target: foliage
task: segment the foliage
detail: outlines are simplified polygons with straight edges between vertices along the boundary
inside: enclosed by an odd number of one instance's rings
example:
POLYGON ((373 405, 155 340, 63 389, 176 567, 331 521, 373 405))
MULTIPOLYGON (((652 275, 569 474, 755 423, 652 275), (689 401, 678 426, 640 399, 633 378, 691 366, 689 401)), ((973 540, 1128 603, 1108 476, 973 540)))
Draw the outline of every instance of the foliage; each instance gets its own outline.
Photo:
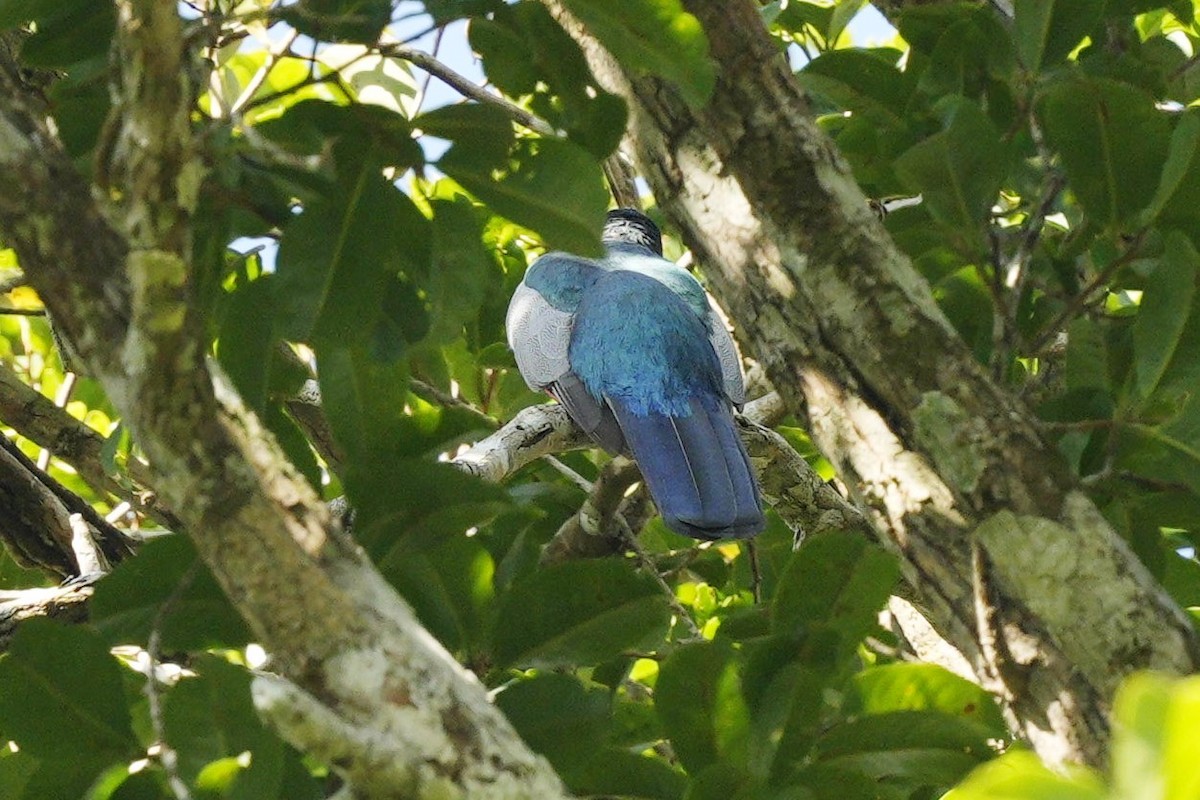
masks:
MULTIPOLYGON (((549 247, 595 254, 607 196, 600 169, 627 123, 623 101, 596 85, 577 46, 534 0, 429 0, 419 9, 372 0, 222 1, 189 22, 197 69, 212 70, 196 114, 209 170, 193 232, 194 292, 216 357, 301 473, 329 499, 344 492, 356 507, 358 540, 435 637, 482 678, 519 732, 579 794, 656 798, 927 798, 964 781, 950 797, 1105 797, 1094 775, 1055 776, 1018 749, 989 762, 1011 743, 994 697, 939 667, 907 662, 877 618, 899 577, 892 557, 857 537, 829 534, 791 552, 792 535, 777 518, 759 540, 756 568, 742 545, 696 546, 651 521, 640 540, 669 593, 637 562, 621 558, 539 567, 539 550, 581 503, 580 487, 546 462, 534 464, 497 489, 435 462, 539 399, 522 383, 504 343, 503 311, 528 262, 549 247), (470 101, 428 109, 425 88, 380 32, 404 30, 401 9, 442 26, 468 17, 468 37, 492 86, 562 134, 537 136, 493 104, 470 101), (278 349, 285 342, 314 365, 344 464, 333 465, 315 450, 287 404, 307 375, 278 349), (313 39, 316 57, 278 46, 295 31, 313 39), (458 402, 432 403, 422 384, 458 402)), ((887 47, 849 48, 846 28, 862 1, 764 3, 763 18, 801 66, 797 73, 868 196, 921 193, 923 203, 890 214, 885 222, 982 363, 1030 397, 1073 469, 1162 585, 1184 606, 1200 605, 1200 566, 1181 549, 1200 545, 1200 307, 1195 286, 1200 264, 1200 137, 1197 16, 1191 2, 1017 0, 1011 29, 981 3, 915 4, 898 17, 899 37, 887 47)), ((245 626, 184 537, 155 538, 98 584, 88 626, 26 622, 0 663, 1 797, 157 798, 169 795, 159 737, 178 755, 177 773, 197 797, 324 797, 336 781, 257 720, 248 690, 254 651, 245 626), (152 633, 157 656, 178 665, 147 687, 152 633)), ((21 50, 27 64, 61 71, 47 92, 59 132, 81 170, 90 172, 103 154, 115 18, 109 3, 0 0, 0 26, 34 25, 21 50)), ((677 0, 565 2, 618 57, 677 86, 691 105, 701 108, 717 79, 702 30, 677 0)), ((1163 798, 1190 796, 1196 685, 1139 677, 1118 699, 1113 796, 1132 796, 1133 775, 1161 775, 1163 798)), ((0 361, 50 397, 67 379, 44 319, 0 314, 0 361)), ((98 386, 84 376, 65 407, 109 439, 106 469, 124 483, 138 451, 98 386)), ((56 460, 51 474, 106 513, 116 504, 56 460)), ((0 552, 0 589, 45 583, 0 552)), ((561 455, 569 470, 592 481, 606 460, 594 452, 561 455)), ((10 307, 37 307, 31 291, 4 294, 10 307)))

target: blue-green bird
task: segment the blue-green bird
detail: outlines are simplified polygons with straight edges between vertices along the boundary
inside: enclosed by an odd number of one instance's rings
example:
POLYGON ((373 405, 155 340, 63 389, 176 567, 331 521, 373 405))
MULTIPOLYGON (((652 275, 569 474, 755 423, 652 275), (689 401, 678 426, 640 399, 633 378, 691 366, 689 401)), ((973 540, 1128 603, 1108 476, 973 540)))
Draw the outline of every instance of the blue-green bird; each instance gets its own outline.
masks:
POLYGON ((734 343, 694 276, 662 257, 661 235, 656 225, 640 211, 621 209, 609 212, 603 236, 607 255, 598 261, 560 252, 547 253, 531 265, 511 301, 506 322, 508 339, 521 373, 531 388, 546 391, 563 405, 573 420, 608 452, 633 455, 666 524, 678 533, 704 540, 751 537, 765 526, 761 501, 748 457, 737 433, 732 412, 745 401, 744 384, 734 343))

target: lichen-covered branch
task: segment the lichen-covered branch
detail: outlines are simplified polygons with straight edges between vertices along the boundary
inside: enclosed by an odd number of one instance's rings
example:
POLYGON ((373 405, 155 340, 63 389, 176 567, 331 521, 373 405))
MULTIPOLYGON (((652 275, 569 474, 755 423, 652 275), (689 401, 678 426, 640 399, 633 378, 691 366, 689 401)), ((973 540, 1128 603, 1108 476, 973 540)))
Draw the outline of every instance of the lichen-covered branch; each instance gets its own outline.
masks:
POLYGON ((1046 759, 1104 762, 1107 700, 1123 674, 1138 667, 1187 672, 1200 664, 1200 646, 1191 625, 1114 532, 1079 494, 1055 449, 1043 440, 1027 409, 990 378, 939 311, 927 285, 873 217, 844 160, 810 115, 807 100, 765 29, 755 3, 684 0, 702 24, 719 69, 715 92, 705 107, 696 112, 659 80, 629 75, 553 0, 546 3, 582 45, 601 84, 631 101, 629 144, 663 211, 678 228, 734 322, 746 351, 759 359, 789 408, 810 421, 811 433, 890 548, 901 555, 905 574, 939 631, 969 658, 980 682, 1005 698, 1019 728, 1046 759), (1036 560, 1037 547, 1017 555, 1007 542, 1022 541, 1036 518, 1050 532, 1087 550, 1073 564, 1100 558, 1113 583, 1095 584, 1089 572, 1057 565, 1056 578, 1073 589, 1062 605, 1043 605, 1038 595, 1044 582, 1017 580, 1016 559, 1036 560), (1096 608, 1130 624, 1088 625, 1096 608))
POLYGON ((17 590, 0 591, 0 654, 6 650, 20 624, 27 619, 48 617, 64 622, 81 622, 87 619, 88 603, 93 593, 93 585, 98 576, 93 575, 82 580, 74 581, 63 586, 17 590))
POLYGON ((189 117, 193 99, 177 7, 157 0, 123 0, 117 4, 122 97, 101 173, 111 206, 102 208, 61 147, 36 102, 13 77, 19 70, 0 68, 0 181, 10 188, 0 198, 0 237, 17 251, 20 263, 70 343, 105 389, 153 466, 156 487, 213 573, 272 655, 279 673, 378 750, 355 749, 332 767, 359 779, 355 797, 435 796, 444 789, 471 798, 565 797, 561 783, 546 761, 529 751, 481 686, 420 626, 412 612, 348 538, 216 367, 207 362, 201 327, 190 302, 189 225, 201 173, 189 117), (370 777, 376 751, 404 760, 392 766, 414 780, 399 787, 370 777))

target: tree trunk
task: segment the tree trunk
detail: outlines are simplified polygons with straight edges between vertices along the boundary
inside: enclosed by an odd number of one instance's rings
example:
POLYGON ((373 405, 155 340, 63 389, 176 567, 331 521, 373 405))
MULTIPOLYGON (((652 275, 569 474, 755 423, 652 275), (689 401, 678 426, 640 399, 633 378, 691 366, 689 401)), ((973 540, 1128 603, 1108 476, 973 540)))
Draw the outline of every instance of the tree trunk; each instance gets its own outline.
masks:
POLYGON ((551 10, 581 43, 600 82, 629 100, 631 115, 628 142, 667 217, 677 226, 732 319, 745 350, 759 359, 791 409, 809 420, 811 434, 870 516, 882 541, 896 553, 930 620, 968 659, 981 683, 1000 696, 1014 725, 1048 762, 1104 762, 1109 701, 1120 677, 1143 667, 1184 673, 1200 665, 1200 650, 1191 624, 1078 488, 1053 446, 1043 440, 1033 417, 1010 392, 992 382, 937 307, 928 286, 871 213, 844 160, 811 118, 806 98, 760 20, 755 4, 742 0, 684 0, 705 29, 719 73, 715 92, 703 109, 692 110, 662 81, 628 74, 553 0, 551 10))

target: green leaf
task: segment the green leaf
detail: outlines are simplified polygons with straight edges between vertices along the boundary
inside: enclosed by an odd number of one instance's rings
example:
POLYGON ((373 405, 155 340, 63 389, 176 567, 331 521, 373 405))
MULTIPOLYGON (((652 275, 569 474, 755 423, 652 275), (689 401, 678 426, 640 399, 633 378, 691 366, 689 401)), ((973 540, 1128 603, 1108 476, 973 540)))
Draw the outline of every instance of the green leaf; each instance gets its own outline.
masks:
POLYGON ((988 732, 980 726, 959 717, 928 711, 901 711, 863 717, 834 727, 817 744, 817 758, 820 762, 865 774, 876 780, 899 780, 919 786, 946 787, 960 781, 969 770, 992 757, 993 753, 987 742, 988 732))
POLYGON ((1099 21, 1105 0, 1014 0, 1014 33, 1018 55, 1026 68, 1035 74, 1045 65, 1052 65, 1065 58, 1099 21))
POLYGON ((497 265, 483 245, 481 227, 472 205, 461 198, 459 202, 436 200, 431 203, 433 210, 433 257, 429 276, 424 282, 429 314, 432 325, 427 337, 435 344, 460 337, 464 324, 476 317, 490 283, 497 283, 502 277, 497 265))
POLYGON ((167 741, 178 751, 180 775, 198 788, 220 791, 221 795, 236 800, 300 800, 322 796, 312 778, 295 783, 297 754, 261 722, 250 699, 250 672, 213 655, 201 654, 191 665, 197 676, 184 679, 165 696, 163 719, 167 741))
POLYGON ((586 762, 568 771, 565 776, 571 790, 582 796, 615 796, 625 798, 647 798, 651 800, 679 800, 684 794, 687 783, 685 776, 660 759, 611 747, 596 750, 586 762))
POLYGON ((564 0, 564 4, 624 66, 638 72, 646 72, 660 76, 675 83, 686 101, 696 109, 705 104, 715 84, 715 68, 708 55, 708 41, 698 20, 684 11, 680 0, 627 0, 621 3, 613 3, 606 0, 564 0))
POLYGON ((95 3, 90 0, 59 0, 53 3, 40 0, 4 0, 0 5, 0 28, 12 28, 29 21, 36 22, 35 30, 21 43, 21 58, 30 65, 44 67, 67 67, 107 55, 115 28, 116 18, 114 5, 107 3, 95 3))
POLYGON ((944 800, 995 800, 1000 797, 1015 800, 1104 800, 1109 797, 1100 780, 1090 771, 1076 767, 1067 769, 1064 774, 1052 771, 1041 763, 1037 756, 1027 751, 1014 750, 978 768, 962 783, 944 796, 944 800))
POLYGON ((1072 322, 1068 329, 1068 341, 1065 370, 1065 379, 1068 387, 1073 390, 1086 389, 1096 389, 1109 390, 1111 383, 1109 373, 1109 356, 1103 328, 1096 321, 1086 316, 1081 316, 1072 322))
POLYGON ((136 757, 140 748, 132 729, 118 665, 99 635, 86 627, 65 625, 46 619, 32 619, 22 623, 0 665, 0 719, 4 720, 5 735, 17 742, 22 751, 36 758, 70 760, 82 754, 113 760, 136 757))
POLYGON ((895 558, 860 536, 834 533, 817 537, 808 542, 794 555, 783 576, 772 608, 774 628, 778 631, 804 630, 819 627, 836 632, 842 652, 852 652, 866 635, 877 627, 877 613, 890 595, 899 577, 899 569, 895 558))
POLYGON ((569 675, 544 674, 510 684, 496 695, 496 703, 514 725, 523 740, 534 750, 548 758, 557 771, 561 772, 585 765, 606 742, 611 712, 610 692, 601 687, 586 687, 577 679, 569 675))
POLYGON ((967 232, 979 229, 996 201, 1002 182, 1007 174, 1010 160, 1009 149, 991 122, 975 103, 963 98, 949 98, 939 106, 943 119, 943 130, 915 145, 896 159, 895 169, 912 191, 921 193, 933 217, 944 225, 967 232))
POLYGON ((553 139, 523 140, 515 146, 513 167, 497 175, 494 166, 471 148, 460 144, 451 148, 438 163, 439 168, 500 214, 539 233, 550 247, 586 256, 602 254, 599 237, 608 201, 608 193, 603 184, 601 169, 594 156, 571 142, 553 139))
POLYGON ((164 603, 174 595, 169 612, 162 618, 160 630, 162 646, 169 651, 195 650, 206 647, 240 647, 249 640, 249 633, 243 621, 198 557, 189 539, 181 534, 153 538, 143 545, 135 556, 122 562, 98 583, 90 608, 91 620, 108 643, 146 643, 150 630, 164 603), (176 596, 177 588, 187 575, 192 576, 186 589, 176 596))
POLYGON ((1172 232, 1166 237, 1163 254, 1153 272, 1149 275, 1133 332, 1136 384, 1141 397, 1149 397, 1158 384, 1173 356, 1179 343, 1192 310, 1197 274, 1200 269, 1200 256, 1187 238, 1182 233, 1172 232))
POLYGON ((376 358, 364 347, 349 347, 332 342, 317 348, 318 373, 323 407, 336 439, 352 463, 370 464, 380 457, 392 457, 401 448, 403 407, 407 396, 408 370, 404 361, 385 362, 376 358))
POLYGON ((1146 211, 1147 221, 1160 217, 1169 224, 1179 224, 1194 229, 1200 222, 1200 111, 1192 109, 1182 114, 1171 136, 1168 153, 1162 172, 1161 179, 1153 199, 1146 211))
POLYGON ((265 275, 240 287, 229 296, 223 309, 224 315, 220 329, 217 351, 218 360, 248 407, 261 414, 265 411, 270 383, 270 369, 277 340, 273 324, 275 317, 273 276, 265 275))
POLYGON ((688 645, 677 650, 661 665, 655 688, 655 706, 665 732, 671 740, 674 752, 689 773, 695 774, 723 758, 738 762, 744 758, 749 721, 749 712, 740 690, 740 677, 734 650, 726 644, 702 642, 688 645))
POLYGON ((802 86, 825 97, 842 109, 848 110, 886 128, 906 128, 905 113, 912 91, 910 79, 898 69, 892 55, 898 59, 900 55, 897 51, 883 51, 848 49, 826 52, 810 62, 795 76, 802 86))
MULTIPOLYGON (((512 121, 506 113, 497 106, 479 103, 461 103, 444 106, 421 115, 413 121, 413 126, 428 135, 462 144, 478 153, 481 161, 501 165, 515 139, 512 121)), ((472 31, 479 22, 472 24, 472 31)))
POLYGON ((657 583, 650 577, 634 572, 626 562, 615 560, 571 562, 540 570, 516 583, 502 601, 496 626, 494 650, 497 663, 511 666, 548 668, 599 663, 626 651, 656 645, 665 634, 671 616, 666 599, 657 583))
POLYGON ((299 31, 317 40, 330 41, 348 41, 369 44, 375 44, 391 19, 392 0, 301 0, 280 10, 281 17, 299 31))
POLYGON ((1131 85, 1101 78, 1086 78, 1077 75, 1053 84, 1042 97, 1038 109, 1047 140, 1061 155, 1069 185, 1089 215, 1102 224, 1125 224, 1153 198, 1167 154, 1169 133, 1166 115, 1155 108, 1155 97, 1131 85))
POLYGON ((1194 734, 1200 722, 1200 679, 1194 676, 1180 680, 1146 672, 1131 677, 1121 687, 1114 702, 1115 731, 1112 752, 1114 795, 1127 798, 1153 797, 1165 800, 1183 800, 1200 796, 1200 771, 1195 770, 1200 754, 1200 742, 1194 734), (1150 785, 1156 788, 1152 795, 1146 791, 1150 785))
POLYGON ((389 273, 411 265, 406 257, 407 233, 423 234, 427 223, 410 199, 382 177, 377 167, 366 163, 354 183, 337 196, 314 204, 285 227, 278 254, 277 303, 281 335, 292 340, 327 341, 341 345, 365 340, 379 317, 389 273))
POLYGON ((482 648, 489 633, 495 593, 493 581, 496 566, 491 555, 476 538, 457 535, 448 537, 431 546, 405 548, 403 555, 389 558, 385 576, 397 588, 412 607, 423 625, 449 649, 459 652, 468 648, 482 648))
POLYGON ((853 690, 844 709, 849 714, 878 714, 897 711, 936 711, 970 720, 982 726, 993 737, 999 739, 1007 738, 1008 732, 994 697, 976 684, 933 664, 911 663, 896 663, 866 668, 852 678, 853 690))

